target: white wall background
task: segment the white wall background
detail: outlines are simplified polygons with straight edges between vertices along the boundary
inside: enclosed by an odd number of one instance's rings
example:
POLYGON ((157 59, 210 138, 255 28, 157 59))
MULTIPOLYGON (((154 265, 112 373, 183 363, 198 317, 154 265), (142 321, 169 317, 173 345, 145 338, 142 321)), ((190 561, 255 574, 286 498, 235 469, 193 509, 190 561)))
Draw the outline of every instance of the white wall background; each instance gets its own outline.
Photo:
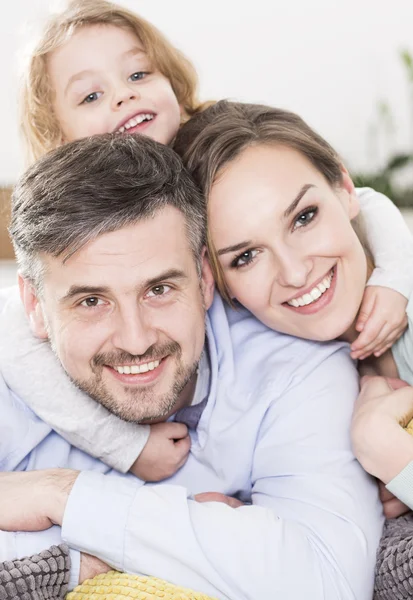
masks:
MULTIPOLYGON (((199 72, 202 99, 229 97, 247 101, 269 103, 294 110, 306 119, 336 147, 351 168, 358 169, 376 166, 393 149, 405 149, 412 139, 413 116, 409 107, 405 77, 397 54, 403 46, 413 51, 413 0, 254 0, 249 2, 236 0, 121 0, 121 4, 139 12, 155 24, 192 59, 199 72), (377 102, 381 100, 388 102, 392 109, 395 129, 389 137, 376 143, 368 137, 376 117, 377 102)), ((0 183, 13 183, 23 166, 22 153, 18 138, 17 115, 17 54, 28 36, 25 23, 37 23, 47 12, 50 0, 2 0, 0 26, 1 91, 0 98, 0 183)))

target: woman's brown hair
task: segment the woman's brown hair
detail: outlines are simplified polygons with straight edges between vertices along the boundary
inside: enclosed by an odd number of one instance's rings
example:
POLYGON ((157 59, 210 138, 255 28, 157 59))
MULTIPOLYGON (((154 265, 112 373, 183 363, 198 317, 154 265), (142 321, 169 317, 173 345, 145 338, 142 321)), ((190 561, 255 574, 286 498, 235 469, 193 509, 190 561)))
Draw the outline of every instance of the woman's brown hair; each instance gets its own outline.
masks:
MULTIPOLYGON (((333 187, 341 184, 343 175, 341 160, 333 148, 297 115, 289 111, 262 105, 220 101, 191 118, 180 130, 175 141, 174 149, 182 158, 186 167, 202 192, 207 202, 213 183, 221 171, 248 147, 254 145, 283 145, 296 150, 305 156, 333 187)), ((232 303, 208 227, 207 241, 209 257, 218 289, 227 302, 232 303)))

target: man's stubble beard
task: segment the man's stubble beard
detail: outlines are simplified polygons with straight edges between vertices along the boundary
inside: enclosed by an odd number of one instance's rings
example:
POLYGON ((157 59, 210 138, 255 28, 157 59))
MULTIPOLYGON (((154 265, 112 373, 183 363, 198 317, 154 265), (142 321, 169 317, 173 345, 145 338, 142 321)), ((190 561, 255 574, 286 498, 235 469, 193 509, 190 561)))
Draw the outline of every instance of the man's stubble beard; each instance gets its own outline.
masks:
MULTIPOLYGON (((116 398, 106 387, 102 379, 103 367, 92 381, 84 381, 72 379, 76 386, 113 414, 125 421, 135 422, 148 421, 156 421, 169 415, 177 404, 184 389, 197 371, 199 360, 188 366, 183 365, 182 361, 178 358, 178 364, 175 374, 175 380, 170 390, 163 394, 155 394, 156 384, 138 389, 127 386, 123 387, 124 400, 120 404, 116 398)), ((115 364, 126 364, 134 361, 130 360, 115 364)))
MULTIPOLYGON (((189 366, 185 366, 182 361, 182 351, 180 346, 176 341, 162 346, 163 351, 173 348, 177 357, 178 366, 175 375, 175 380, 170 391, 160 396, 157 400, 155 406, 153 401, 156 397, 151 386, 144 389, 132 389, 126 386, 123 391, 130 397, 131 403, 124 405, 117 402, 115 397, 106 388, 103 382, 103 365, 108 364, 104 362, 108 357, 115 360, 111 365, 121 365, 126 363, 149 358, 156 359, 157 357, 153 355, 154 347, 150 347, 143 356, 137 357, 122 350, 116 353, 95 355, 91 361, 100 367, 93 381, 85 381, 76 379, 68 373, 61 362, 54 339, 53 331, 46 316, 47 311, 43 310, 45 328, 51 348, 65 372, 75 386, 120 419, 125 421, 138 423, 142 421, 156 421, 165 417, 172 412, 179 400, 181 394, 198 370, 200 357, 189 366), (141 408, 139 412, 135 412, 137 408, 141 408)), ((207 312, 201 286, 200 284, 203 311, 205 321, 207 312)))
MULTIPOLYGON (((103 369, 105 364, 120 365, 145 359, 144 361, 156 360, 155 351, 159 357, 159 348, 150 347, 144 355, 137 357, 123 351, 96 355, 92 360, 95 376, 93 380, 84 380, 76 379, 65 370, 65 372, 75 386, 120 419, 128 422, 156 421, 170 414, 180 399, 180 395, 197 371, 199 359, 189 366, 185 366, 182 362, 182 352, 180 346, 175 341, 161 347, 161 351, 171 356, 175 355, 178 364, 175 375, 175 380, 170 391, 157 397, 154 393, 153 389, 156 385, 138 389, 133 389, 125 385, 122 392, 127 396, 129 401, 119 403, 116 398, 106 387, 103 381, 103 369)), ((49 341, 52 350, 62 365, 50 326, 46 324, 49 341)))

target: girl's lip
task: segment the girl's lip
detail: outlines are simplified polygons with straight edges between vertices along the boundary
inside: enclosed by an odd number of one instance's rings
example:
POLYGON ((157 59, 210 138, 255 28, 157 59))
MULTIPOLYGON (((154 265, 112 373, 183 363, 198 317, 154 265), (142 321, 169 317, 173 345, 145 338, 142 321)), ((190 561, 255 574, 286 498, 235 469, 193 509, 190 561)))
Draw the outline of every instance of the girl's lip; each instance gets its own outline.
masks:
POLYGON ((283 303, 283 306, 294 311, 304 315, 308 315, 316 313, 328 306, 332 300, 334 296, 337 280, 337 264, 333 268, 333 275, 331 281, 330 286, 322 296, 318 299, 310 304, 304 306, 294 307, 286 303, 283 303))
POLYGON ((127 135, 143 131, 144 130, 148 127, 154 122, 156 117, 154 116, 153 120, 148 121, 144 121, 141 123, 124 131, 121 135, 127 135))
MULTIPOLYGON (((156 114, 151 110, 147 110, 143 109, 136 112, 130 114, 117 124, 115 128, 113 129, 113 133, 115 133, 131 119, 135 117, 137 117, 143 114, 149 114, 153 115, 153 121, 156 117, 156 114)), ((132 129, 135 129, 139 126, 136 126, 136 127, 132 129)), ((129 131, 131 130, 126 130, 129 131)))

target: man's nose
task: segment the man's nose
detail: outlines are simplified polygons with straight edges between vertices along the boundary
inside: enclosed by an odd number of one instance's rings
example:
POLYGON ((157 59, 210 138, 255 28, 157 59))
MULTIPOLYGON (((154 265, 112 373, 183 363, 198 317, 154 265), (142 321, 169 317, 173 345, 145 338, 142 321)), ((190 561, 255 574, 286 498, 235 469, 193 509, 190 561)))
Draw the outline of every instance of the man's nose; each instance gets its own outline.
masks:
POLYGON ((135 356, 142 355, 147 351, 149 347, 155 344, 158 340, 158 336, 156 328, 146 316, 143 311, 137 307, 133 310, 127 310, 119 311, 116 318, 112 341, 114 346, 135 356))

